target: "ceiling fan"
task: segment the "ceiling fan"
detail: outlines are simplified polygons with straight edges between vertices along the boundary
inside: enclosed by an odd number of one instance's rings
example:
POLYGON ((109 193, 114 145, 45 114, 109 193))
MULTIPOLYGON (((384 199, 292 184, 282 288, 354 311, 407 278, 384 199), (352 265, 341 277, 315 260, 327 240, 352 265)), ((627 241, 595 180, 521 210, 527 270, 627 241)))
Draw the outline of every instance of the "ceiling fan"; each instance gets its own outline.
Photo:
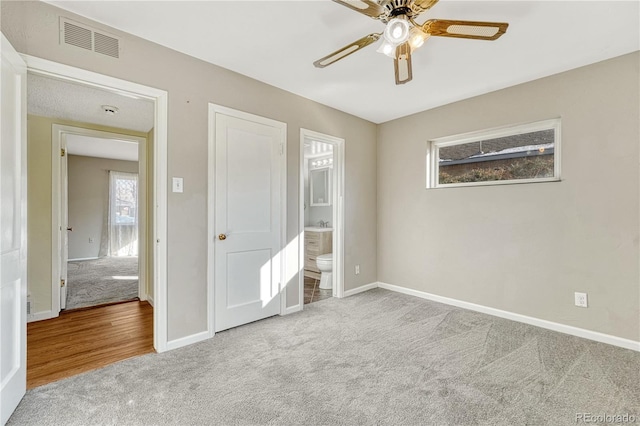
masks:
POLYGON ((452 20, 430 19, 421 25, 413 21, 416 17, 436 4, 439 0, 333 0, 333 1, 370 17, 381 21, 387 25, 383 33, 372 33, 314 62, 315 67, 323 68, 377 41, 382 37, 383 41, 378 51, 394 58, 395 76, 396 84, 403 84, 412 80, 412 72, 411 55, 413 51, 421 46, 428 37, 433 36, 464 38, 482 40, 496 40, 507 31, 508 23, 452 20))

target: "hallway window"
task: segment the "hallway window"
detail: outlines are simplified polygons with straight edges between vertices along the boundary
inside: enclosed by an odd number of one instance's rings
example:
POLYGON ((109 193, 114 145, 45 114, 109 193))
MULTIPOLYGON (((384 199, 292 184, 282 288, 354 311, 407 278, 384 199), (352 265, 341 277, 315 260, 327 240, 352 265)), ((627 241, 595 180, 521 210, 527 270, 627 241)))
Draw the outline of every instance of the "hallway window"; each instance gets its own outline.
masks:
POLYGON ((109 256, 138 256, 138 175, 134 173, 130 173, 114 171, 110 171, 109 212, 109 256))

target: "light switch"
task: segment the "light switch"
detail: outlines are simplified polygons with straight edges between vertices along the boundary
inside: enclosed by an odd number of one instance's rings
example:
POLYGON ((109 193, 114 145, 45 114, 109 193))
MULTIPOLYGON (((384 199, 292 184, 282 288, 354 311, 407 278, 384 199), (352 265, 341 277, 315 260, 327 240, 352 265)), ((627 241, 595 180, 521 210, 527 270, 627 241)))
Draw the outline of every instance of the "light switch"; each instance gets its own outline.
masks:
POLYGON ((182 193, 183 191, 183 178, 179 177, 173 177, 172 181, 173 189, 172 189, 174 193, 182 193))

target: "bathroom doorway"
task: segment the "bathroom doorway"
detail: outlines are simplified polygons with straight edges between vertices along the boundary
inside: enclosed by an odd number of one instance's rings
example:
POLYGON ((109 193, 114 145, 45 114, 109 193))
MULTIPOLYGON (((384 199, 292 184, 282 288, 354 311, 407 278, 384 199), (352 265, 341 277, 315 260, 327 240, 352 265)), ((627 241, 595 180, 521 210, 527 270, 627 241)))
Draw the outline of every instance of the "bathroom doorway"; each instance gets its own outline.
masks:
POLYGON ((300 263, 300 305, 314 303, 332 297, 343 297, 344 284, 343 263, 343 235, 344 211, 343 203, 344 143, 343 139, 307 130, 301 128, 300 179, 300 263))

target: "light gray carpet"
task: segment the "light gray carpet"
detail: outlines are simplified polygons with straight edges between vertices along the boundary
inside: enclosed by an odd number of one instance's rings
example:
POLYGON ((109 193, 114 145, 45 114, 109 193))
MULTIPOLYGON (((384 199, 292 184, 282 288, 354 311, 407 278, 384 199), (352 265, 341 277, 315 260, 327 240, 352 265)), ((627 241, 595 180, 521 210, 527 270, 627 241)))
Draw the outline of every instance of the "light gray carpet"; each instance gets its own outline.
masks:
POLYGON ((213 339, 173 351, 126 360, 109 367, 30 390, 8 424, 13 425, 323 425, 575 425, 576 413, 640 415, 640 353, 379 289, 343 299, 332 298, 307 305, 302 313, 268 319, 217 334, 213 339))
POLYGON ((138 295, 138 257, 105 257, 94 260, 68 262, 67 293, 67 310, 135 299, 138 295))

